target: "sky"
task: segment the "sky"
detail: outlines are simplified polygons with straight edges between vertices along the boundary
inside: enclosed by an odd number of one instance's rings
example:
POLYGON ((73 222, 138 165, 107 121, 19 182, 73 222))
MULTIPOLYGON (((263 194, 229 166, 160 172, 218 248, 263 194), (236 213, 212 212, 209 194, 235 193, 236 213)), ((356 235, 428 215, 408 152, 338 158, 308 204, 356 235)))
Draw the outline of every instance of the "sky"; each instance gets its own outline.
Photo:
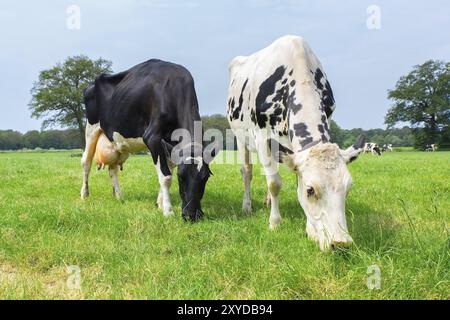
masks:
POLYGON ((73 55, 83 54, 95 59, 101 57, 112 61, 116 73, 153 57, 181 64, 188 68, 194 76, 201 115, 225 114, 228 85, 228 64, 236 55, 249 55, 267 46, 280 36, 291 34, 302 36, 309 44, 321 62, 333 89, 337 107, 333 117, 342 128, 384 128, 384 117, 391 103, 387 98, 387 90, 394 87, 399 77, 409 72, 413 66, 431 59, 450 60, 450 0, 411 1, 395 0, 351 0, 343 1, 321 0, 141 0, 48 0, 32 1, 0 0, 0 65, 2 73, 0 80, 0 129, 12 129, 24 132, 41 127, 41 120, 32 119, 29 109, 30 91, 40 72, 73 55), (66 11, 73 4, 80 10, 80 28, 67 28, 72 15, 66 11))

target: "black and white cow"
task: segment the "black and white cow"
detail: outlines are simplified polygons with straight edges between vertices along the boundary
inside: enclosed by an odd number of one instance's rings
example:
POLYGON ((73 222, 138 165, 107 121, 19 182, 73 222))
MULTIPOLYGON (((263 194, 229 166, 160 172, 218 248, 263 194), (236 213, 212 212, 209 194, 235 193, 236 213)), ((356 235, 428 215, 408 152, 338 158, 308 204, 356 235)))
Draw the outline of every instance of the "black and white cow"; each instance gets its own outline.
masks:
POLYGON ((381 151, 378 145, 378 144, 371 142, 370 143, 366 143, 364 146, 364 153, 368 153, 371 152, 373 156, 374 155, 379 154, 377 155, 381 156, 381 151))
POLYGON ((391 153, 393 150, 393 145, 391 144, 384 144, 382 148, 382 152, 390 151, 391 153))
POLYGON ((231 127, 237 138, 239 154, 243 161, 242 172, 245 189, 243 203, 243 211, 251 212, 251 198, 250 185, 252 177, 251 151, 256 151, 262 164, 266 177, 271 207, 269 222, 270 229, 275 228, 281 221, 278 196, 281 188, 281 178, 277 169, 277 161, 285 162, 297 175, 298 179, 297 193, 299 201, 307 217, 306 231, 309 237, 319 242, 321 250, 325 250, 331 247, 344 246, 351 243, 352 239, 348 232, 345 214, 345 201, 352 184, 352 180, 346 164, 356 159, 363 149, 365 137, 361 136, 354 145, 346 150, 341 150, 337 145, 330 142, 329 119, 335 107, 332 90, 320 63, 305 41, 298 36, 284 36, 266 48, 248 57, 239 56, 232 60, 229 67, 230 81, 227 115, 231 127))
POLYGON ((118 169, 129 154, 149 149, 158 173, 160 188, 157 204, 166 216, 173 214, 169 194, 172 179, 172 169, 178 164, 179 191, 182 201, 182 214, 184 219, 196 220, 202 216, 201 202, 207 180, 211 174, 208 163, 204 161, 201 141, 184 141, 182 157, 178 163, 173 163, 170 156, 175 144, 171 139, 174 131, 182 128, 194 136, 194 122, 201 121, 193 78, 187 69, 179 65, 159 60, 149 60, 121 73, 112 75, 102 74, 85 90, 84 97, 88 122, 86 129, 86 147, 81 161, 84 172, 84 179, 80 196, 85 199, 89 194, 88 181, 91 165, 97 146, 102 149, 96 160, 100 165, 108 164, 115 196, 120 197, 120 191, 117 178, 118 169), (115 159, 111 163, 102 158, 115 159))
POLYGON ((431 151, 433 152, 437 150, 437 145, 435 144, 427 144, 425 147, 425 151, 431 151))

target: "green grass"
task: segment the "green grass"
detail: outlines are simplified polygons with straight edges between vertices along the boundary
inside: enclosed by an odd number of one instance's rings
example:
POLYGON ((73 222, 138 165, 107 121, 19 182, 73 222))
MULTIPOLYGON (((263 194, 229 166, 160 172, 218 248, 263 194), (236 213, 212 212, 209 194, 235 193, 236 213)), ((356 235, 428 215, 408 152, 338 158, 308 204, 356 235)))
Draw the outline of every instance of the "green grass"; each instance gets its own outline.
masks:
POLYGON ((81 180, 80 158, 72 157, 70 152, 53 153, 0 153, 0 299, 76 298, 151 299, 398 299, 450 299, 450 243, 449 239, 450 203, 450 152, 427 152, 386 153, 381 157, 363 155, 349 166, 355 183, 347 202, 347 219, 355 244, 348 251, 323 253, 305 234, 305 218, 296 198, 294 175, 282 168, 284 186, 281 195, 282 226, 272 233, 268 229, 269 210, 262 205, 266 190, 264 177, 256 167, 252 187, 254 213, 248 216, 241 213, 243 187, 238 165, 212 165, 214 175, 208 184, 203 203, 206 219, 196 224, 182 222, 176 182, 172 188, 172 201, 177 215, 166 219, 155 206, 158 189, 156 174, 148 156, 136 156, 129 159, 120 175, 124 201, 113 200, 107 171, 93 172, 90 183, 91 197, 85 201, 79 199, 81 180), (69 290, 66 285, 67 275, 66 267, 77 264, 81 269, 81 290, 69 290), (381 289, 372 291, 367 288, 367 268, 374 264, 381 268, 381 289))

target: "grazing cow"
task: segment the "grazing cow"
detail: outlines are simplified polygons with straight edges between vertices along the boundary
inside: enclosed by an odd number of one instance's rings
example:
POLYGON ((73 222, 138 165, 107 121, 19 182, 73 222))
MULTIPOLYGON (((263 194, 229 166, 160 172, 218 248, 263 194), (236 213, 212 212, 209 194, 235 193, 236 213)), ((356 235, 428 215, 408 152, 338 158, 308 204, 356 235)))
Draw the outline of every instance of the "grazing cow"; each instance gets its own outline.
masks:
POLYGON ((437 150, 437 145, 435 144, 429 144, 425 146, 425 151, 431 151, 433 152, 437 150))
POLYGON ((364 153, 368 153, 371 152, 373 156, 374 155, 379 154, 377 155, 381 156, 381 152, 379 147, 376 143, 370 142, 372 143, 366 143, 364 146, 364 153))
POLYGON ((392 152, 393 150, 393 145, 391 144, 384 144, 382 148, 382 152, 388 151, 392 152))
POLYGON ((200 121, 197 98, 192 77, 188 70, 179 65, 158 60, 149 60, 121 73, 112 75, 102 74, 84 91, 84 97, 88 122, 86 128, 86 146, 81 162, 85 173, 80 197, 85 198, 89 195, 88 180, 92 161, 95 156, 98 166, 103 167, 108 164, 113 184, 114 196, 121 197, 116 173, 130 153, 149 150, 157 170, 160 186, 157 204, 166 216, 173 214, 169 193, 172 180, 172 170, 176 164, 178 169, 179 190, 182 201, 182 214, 184 219, 196 220, 203 215, 200 202, 203 196, 206 183, 211 174, 208 163, 203 158, 203 145, 195 141, 184 141, 182 156, 178 163, 173 163, 171 156, 175 143, 171 141, 172 133, 177 129, 185 129, 194 137, 194 121, 200 121))
POLYGON ((243 212, 251 212, 251 198, 250 185, 252 178, 251 152, 256 150, 265 172, 271 209, 268 228, 272 229, 281 223, 278 195, 281 189, 281 178, 276 167, 278 162, 284 162, 296 173, 298 180, 297 192, 299 201, 307 217, 306 231, 309 237, 319 242, 321 250, 350 244, 352 239, 348 232, 345 214, 345 201, 352 184, 352 180, 346 164, 356 159, 363 148, 365 138, 361 136, 354 145, 346 150, 341 150, 337 145, 330 142, 330 134, 329 119, 335 107, 332 90, 320 63, 305 41, 298 36, 284 36, 266 48, 248 57, 239 56, 232 60, 229 67, 230 80, 227 115, 231 128, 236 136, 239 153, 243 162, 242 169, 244 184, 243 212))

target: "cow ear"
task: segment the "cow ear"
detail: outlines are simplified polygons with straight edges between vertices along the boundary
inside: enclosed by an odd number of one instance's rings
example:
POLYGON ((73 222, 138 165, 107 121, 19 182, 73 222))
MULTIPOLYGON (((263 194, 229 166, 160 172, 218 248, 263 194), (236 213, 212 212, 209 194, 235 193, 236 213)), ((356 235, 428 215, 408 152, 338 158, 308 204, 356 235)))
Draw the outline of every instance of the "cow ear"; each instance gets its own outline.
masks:
POLYGON ((345 150, 341 150, 341 153, 346 163, 349 163, 355 160, 356 160, 359 155, 363 150, 365 143, 366 138, 365 135, 360 135, 357 139, 355 143, 350 147, 345 150))

